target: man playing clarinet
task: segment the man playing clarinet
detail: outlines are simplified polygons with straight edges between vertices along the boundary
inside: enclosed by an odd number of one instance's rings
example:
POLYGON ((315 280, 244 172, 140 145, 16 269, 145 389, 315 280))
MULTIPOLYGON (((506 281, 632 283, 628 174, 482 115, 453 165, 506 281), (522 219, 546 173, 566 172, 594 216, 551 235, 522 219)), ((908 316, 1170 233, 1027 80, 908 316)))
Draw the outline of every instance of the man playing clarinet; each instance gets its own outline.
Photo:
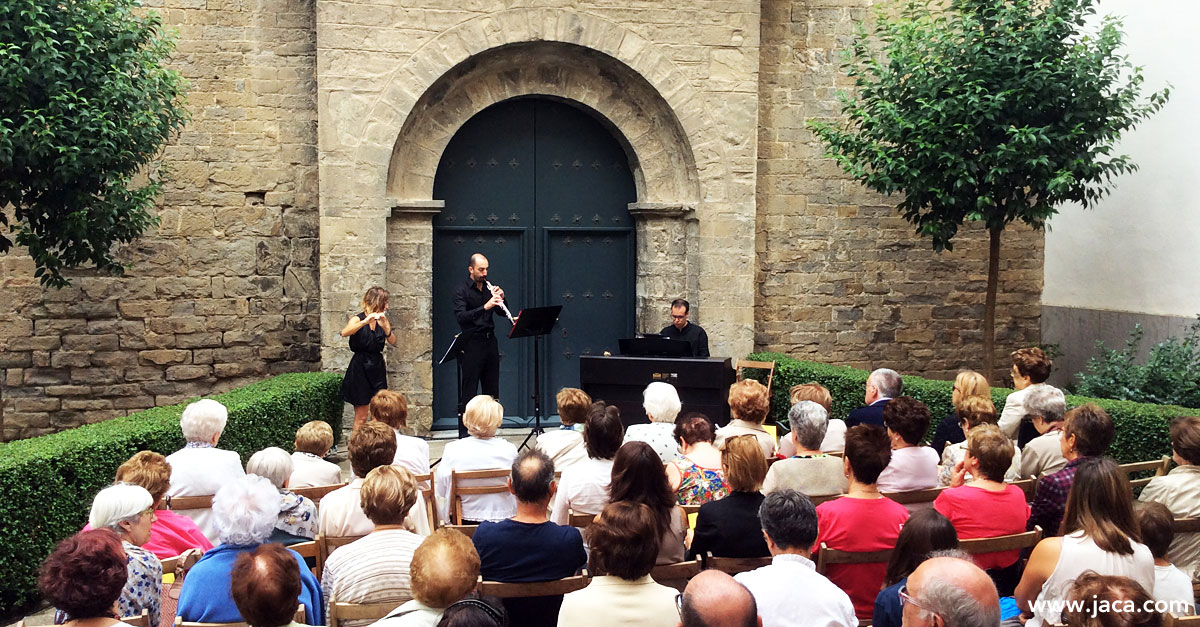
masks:
POLYGON ((458 427, 460 438, 468 436, 461 419, 462 411, 469 400, 479 392, 499 399, 499 353, 495 334, 494 315, 504 315, 504 293, 502 289, 489 285, 487 280, 489 265, 488 259, 478 252, 471 256, 468 268, 469 277, 455 287, 453 294, 454 314, 465 341, 463 351, 460 357, 462 376, 458 407, 459 422, 458 427))

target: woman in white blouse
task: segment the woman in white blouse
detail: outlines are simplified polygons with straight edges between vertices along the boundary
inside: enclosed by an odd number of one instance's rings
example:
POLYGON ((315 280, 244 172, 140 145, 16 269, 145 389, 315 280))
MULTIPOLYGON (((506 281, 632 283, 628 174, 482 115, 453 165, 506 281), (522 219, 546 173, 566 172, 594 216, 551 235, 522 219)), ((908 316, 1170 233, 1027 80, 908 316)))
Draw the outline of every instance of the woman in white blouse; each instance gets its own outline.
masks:
POLYGON ((599 514, 609 502, 609 494, 614 457, 622 444, 623 427, 617 408, 597 401, 589 410, 586 420, 584 440, 588 455, 587 459, 563 471, 552 509, 551 521, 561 525, 569 525, 571 513, 582 514, 599 514))
POLYGON ((883 421, 891 442, 892 454, 889 464, 878 477, 877 485, 880 492, 905 492, 938 487, 938 455, 934 449, 920 444, 928 431, 931 419, 927 406, 911 397, 901 396, 888 402, 883 411, 883 421))
MULTIPOLYGON (((165 457, 172 470, 167 497, 214 495, 222 487, 245 475, 240 459, 236 452, 216 448, 228 418, 228 410, 220 403, 211 399, 202 399, 188 405, 182 413, 180 421, 181 430, 186 442, 183 448, 165 457)), ((178 510, 177 513, 193 519, 209 540, 215 544, 219 541, 217 529, 212 519, 211 508, 192 510, 178 510)))
POLYGON ((674 437, 675 421, 681 409, 681 401, 675 388, 668 383, 657 381, 649 384, 643 392, 643 406, 651 423, 647 424, 630 425, 625 434, 624 442, 639 441, 645 442, 651 446, 665 465, 681 457, 678 442, 674 437))
MULTIPOLYGON (((502 405, 489 395, 478 395, 468 402, 464 411, 463 420, 469 436, 446 445, 436 473, 436 492, 440 518, 449 523, 451 475, 453 470, 463 471, 497 469, 509 469, 517 456, 517 449, 512 443, 494 436, 502 421, 503 411, 502 405)), ((515 497, 510 493, 497 494, 467 495, 462 496, 462 524, 475 524, 482 521, 500 521, 515 515, 516 511, 515 497)), ((477 485, 504 484, 504 478, 473 481, 477 485)))

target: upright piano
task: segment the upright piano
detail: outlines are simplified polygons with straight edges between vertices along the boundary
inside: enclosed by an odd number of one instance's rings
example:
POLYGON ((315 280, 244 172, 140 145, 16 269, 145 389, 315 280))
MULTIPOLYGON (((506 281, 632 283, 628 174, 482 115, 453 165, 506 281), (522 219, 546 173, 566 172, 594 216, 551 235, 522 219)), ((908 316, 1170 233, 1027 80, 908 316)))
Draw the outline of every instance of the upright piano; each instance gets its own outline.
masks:
POLYGON ((682 404, 681 415, 690 412, 702 412, 720 426, 729 422, 728 392, 736 377, 730 358, 671 358, 616 356, 580 356, 580 387, 594 399, 618 406, 624 426, 648 422, 642 403, 642 394, 648 384, 655 381, 670 383, 678 391, 682 404))

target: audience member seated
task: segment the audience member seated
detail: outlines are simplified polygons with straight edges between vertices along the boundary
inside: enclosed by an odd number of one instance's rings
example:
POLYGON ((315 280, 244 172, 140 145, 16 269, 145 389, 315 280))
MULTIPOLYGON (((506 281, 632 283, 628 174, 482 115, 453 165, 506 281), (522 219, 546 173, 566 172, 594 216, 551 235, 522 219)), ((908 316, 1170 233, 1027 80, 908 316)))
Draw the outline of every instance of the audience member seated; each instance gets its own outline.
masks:
POLYGON ((1061 446, 1066 408, 1064 394, 1060 389, 1046 384, 1029 388, 1023 402, 1027 417, 1039 435, 1031 440, 1022 448, 1021 467, 1021 479, 1040 478, 1063 469, 1068 462, 1063 455, 1061 446))
POLYGON ((949 520, 934 509, 927 508, 913 512, 901 530, 894 550, 888 563, 883 583, 884 587, 875 598, 872 627, 902 627, 902 609, 899 593, 906 583, 909 575, 934 552, 939 551, 957 549, 959 545, 957 532, 949 520))
POLYGON ((771 565, 735 575, 735 579, 747 587, 753 595, 764 627, 818 625, 833 627, 858 627, 855 609, 848 595, 824 576, 816 572, 810 549, 817 537, 817 514, 811 499, 792 489, 781 489, 766 495, 758 512, 766 542, 772 557, 771 565))
POLYGON ((676 418, 680 412, 681 404, 677 391, 671 384, 659 381, 649 383, 643 393, 643 406, 650 423, 630 425, 625 433, 624 442, 640 441, 649 444, 665 465, 680 457, 679 445, 674 436, 676 418))
POLYGON ((155 520, 151 528, 150 539, 142 546, 160 559, 177 556, 188 549, 194 548, 205 551, 213 547, 211 543, 192 519, 165 508, 164 497, 169 487, 171 468, 162 455, 152 451, 140 451, 117 468, 115 482, 137 485, 147 490, 154 500, 155 520))
POLYGON ((315 539, 318 531, 318 516, 317 507, 311 499, 296 494, 288 490, 290 477, 293 471, 292 457, 279 447, 269 447, 253 454, 246 464, 246 472, 268 479, 280 491, 281 507, 272 540, 289 544, 315 539))
POLYGON ((946 627, 995 627, 1000 624, 1001 612, 997 591, 985 572, 973 563, 969 555, 960 553, 954 556, 935 556, 923 562, 909 577, 906 586, 899 591, 903 606, 903 624, 907 627, 935 627, 939 625, 946 627))
POLYGON ((614 458, 622 444, 623 429, 618 410, 615 406, 606 406, 601 402, 596 402, 589 408, 583 437, 589 458, 563 471, 554 502, 551 520, 560 525, 569 525, 571 514, 598 514, 609 501, 609 492, 614 458))
MULTIPOLYGON (((554 463, 543 451, 532 449, 524 451, 513 464, 509 488, 517 500, 517 514, 512 518, 499 522, 483 522, 474 533, 473 540, 481 561, 481 572, 484 580, 506 582, 537 582, 550 581, 572 576, 586 565, 587 559, 580 531, 574 527, 557 525, 548 521, 547 511, 556 489, 554 463)), ((531 626, 556 624, 562 595, 523 599, 505 599, 503 603, 513 624, 531 626)))
MULTIPOLYGON (((151 626, 160 625, 162 568, 160 561, 152 552, 144 548, 151 535, 156 516, 153 506, 153 496, 141 486, 125 484, 118 484, 102 489, 94 498, 89 517, 89 528, 107 529, 115 533, 120 540, 125 556, 128 576, 117 605, 118 617, 139 616, 143 610, 148 610, 151 626)), ((73 616, 61 616, 57 618, 78 618, 73 616)))
MULTIPOLYGON (((934 502, 934 508, 951 521, 961 539, 985 538, 1020 533, 1025 531, 1030 511, 1024 492, 1019 487, 1004 483, 1004 472, 1011 467, 1014 445, 994 424, 983 424, 970 430, 967 436, 965 457, 956 465, 949 488, 941 492, 934 502)), ((975 564, 989 572, 1002 595, 1009 597, 1020 576, 1020 549, 1002 552, 978 554, 974 557, 975 564)))
MULTIPOLYGON (((802 401, 813 401, 825 409, 827 416, 831 414, 832 408, 832 397, 828 389, 817 383, 812 382, 793 386, 789 392, 789 402, 793 406, 802 401)), ((844 449, 844 442, 846 427, 845 420, 829 418, 825 436, 819 448, 820 452, 833 453, 841 453, 844 449)), ((785 433, 780 432, 778 446, 778 456, 783 459, 790 458, 796 454, 795 441, 785 433)))
POLYGON ((689 581, 683 593, 678 600, 679 605, 680 627, 763 627, 764 621, 759 614, 755 598, 746 587, 724 572, 715 570, 707 570, 700 573, 689 581))
POLYGON ((829 422, 826 410, 817 403, 810 401, 800 401, 790 408, 788 416, 791 432, 786 439, 793 443, 792 450, 796 451, 793 457, 780 460, 771 465, 763 485, 763 493, 769 493, 779 489, 793 489, 809 496, 843 495, 848 486, 840 458, 820 452, 820 446, 824 439, 829 422))
POLYGON ((868 377, 865 388, 864 405, 851 411, 846 420, 847 428, 863 424, 884 427, 883 410, 892 399, 901 396, 903 387, 900 376, 896 371, 885 368, 873 370, 868 377))
POLYGON ((770 410, 770 401, 767 388, 756 380, 746 379, 735 383, 730 388, 728 396, 731 418, 730 423, 716 431, 715 447, 722 448, 726 439, 742 435, 754 435, 762 448, 765 458, 774 458, 776 453, 776 440, 763 426, 770 410))
POLYGON ((370 627, 433 627, 438 624, 446 608, 474 591, 480 575, 480 559, 470 539, 456 530, 441 527, 427 538, 414 552, 411 564, 411 582, 413 599, 401 605, 370 627))
MULTIPOLYGON (((249 474, 222 487, 215 496, 212 510, 214 522, 219 532, 220 544, 205 553, 188 572, 178 599, 177 615, 185 621, 214 623, 243 622, 242 617, 232 597, 231 586, 232 570, 238 555, 250 552, 268 540, 276 524, 280 501, 278 491, 267 479, 249 474)), ((324 607, 319 583, 300 555, 289 549, 288 553, 297 563, 303 587, 298 600, 305 606, 305 623, 312 625, 322 624, 324 607)))
POLYGON ((691 413, 678 421, 674 428, 674 434, 683 456, 667 464, 666 469, 668 479, 679 503, 683 505, 700 505, 726 496, 728 492, 721 466, 721 451, 714 446, 715 426, 707 416, 697 413, 691 413))
POLYGON ((676 589, 657 584, 649 575, 656 562, 661 536, 657 516, 648 506, 630 501, 618 501, 606 506, 598 519, 589 528, 590 555, 589 570, 596 574, 586 588, 565 595, 558 618, 559 627, 577 627, 583 625, 594 627, 676 627, 679 615, 675 605, 676 589))
MULTIPOLYGON (((957 413, 961 418, 960 431, 965 435, 976 427, 983 425, 996 425, 996 413, 991 398, 973 396, 962 400, 957 413)), ((939 469, 939 485, 944 486, 951 485, 951 480, 956 467, 965 457, 967 445, 966 440, 947 445, 942 454, 939 469)), ((1004 472, 1002 481, 1017 481, 1020 477, 1021 451, 1014 446, 1009 467, 1004 472)), ((973 477, 969 473, 964 481, 971 481, 973 477)))
POLYGON ((1191 578, 1171 563, 1168 552, 1175 534, 1172 529, 1173 515, 1163 504, 1155 502, 1137 503, 1134 511, 1140 534, 1140 539, 1150 550, 1155 560, 1155 580, 1153 588, 1154 598, 1170 609, 1166 610, 1176 616, 1195 615, 1195 599, 1191 578))
POLYGON ((928 431, 931 419, 927 406, 911 397, 901 396, 890 401, 883 410, 883 417, 892 450, 889 464, 878 478, 878 489, 887 493, 912 491, 932 488, 938 486, 938 456, 932 448, 920 444, 928 431))
POLYGON ((503 607, 498 600, 490 597, 476 597, 465 598, 450 605, 445 611, 436 627, 507 627, 511 624, 503 607))
POLYGON ((421 438, 402 434, 400 430, 407 428, 408 404, 406 397, 401 393, 385 389, 374 393, 369 406, 369 417, 386 425, 393 430, 398 445, 392 465, 401 465, 415 475, 430 474, 430 458, 428 442, 421 438))
POLYGON ((293 472, 289 480, 289 487, 296 488, 336 485, 342 483, 340 466, 324 459, 332 446, 334 441, 332 428, 325 421, 310 421, 299 428, 295 437, 293 458, 293 472))
POLYGON ((62 540, 44 562, 37 577, 38 588, 44 599, 60 612, 69 616, 68 627, 98 627, 129 626, 112 616, 127 581, 126 556, 122 548, 122 541, 109 529, 98 529, 79 533, 62 540))
POLYGON ((1059 535, 1065 507, 1077 467, 1085 458, 1103 455, 1115 436, 1114 424, 1106 412, 1095 404, 1086 404, 1067 412, 1061 442, 1061 452, 1068 462, 1062 470, 1043 477, 1038 481, 1035 494, 1031 504, 1031 513, 1027 528, 1031 529, 1036 525, 1041 526, 1045 535, 1059 535))
MULTIPOLYGON (((436 475, 436 491, 441 519, 449 523, 452 504, 449 500, 452 470, 467 471, 510 468, 517 455, 516 447, 505 439, 494 437, 503 419, 503 409, 500 403, 486 395, 479 395, 468 402, 463 413, 463 423, 469 433, 468 437, 446 444, 436 475)), ((515 514, 516 504, 512 494, 483 494, 479 495, 463 495, 462 500, 462 524, 476 524, 484 520, 496 521, 503 520, 515 514)), ((491 484, 497 480, 484 480, 470 483, 480 485, 491 484)))
MULTIPOLYGON (((1076 578, 1090 570, 1102 575, 1129 576, 1148 590, 1153 590, 1155 577, 1154 558, 1148 547, 1136 541, 1140 534, 1132 510, 1131 493, 1128 480, 1114 461, 1099 457, 1088 457, 1068 466, 1075 478, 1068 497, 1062 528, 1064 536, 1044 538, 1033 550, 1014 594, 1019 606, 1029 619, 1025 624, 1029 627, 1039 627, 1060 622, 1061 607, 1042 601, 1064 599, 1076 578)), ((1068 413, 1065 441, 1073 439, 1071 414, 1068 413)))
POLYGON ((1039 347, 1018 349, 1011 354, 1012 363, 1011 374, 1015 391, 1008 395, 998 422, 1002 431, 1012 439, 1016 440, 1019 447, 1023 447, 1038 434, 1032 424, 1023 420, 1027 413, 1024 406, 1024 400, 1030 391, 1043 384, 1049 377, 1052 367, 1052 362, 1039 347))
POLYGON ((724 498, 701 506, 698 513, 690 553, 694 556, 703 556, 706 552, 721 557, 766 557, 771 553, 761 532, 762 526, 758 513, 764 498, 760 490, 767 471, 766 460, 760 456, 756 440, 744 434, 727 440, 721 463, 731 493, 724 498))
POLYGON ((230 584, 233 600, 244 621, 252 627, 295 627, 294 617, 299 604, 299 597, 302 591, 300 567, 292 556, 282 545, 275 543, 261 544, 251 552, 243 552, 235 558, 230 584))
MULTIPOLYGON (((1170 435, 1172 446, 1172 459, 1179 465, 1164 476, 1154 477, 1138 496, 1140 501, 1163 503, 1176 518, 1189 518, 1200 517, 1200 417, 1179 417, 1172 420, 1170 426, 1170 435)), ((1169 552, 1174 564, 1194 579, 1200 571, 1200 533, 1184 533, 1174 537, 1169 552)))
POLYGON ((1078 611, 1063 611, 1063 621, 1069 627, 1160 627, 1163 623, 1163 616, 1158 612, 1148 591, 1137 582, 1127 577, 1106 576, 1088 572, 1077 578, 1071 587, 1067 600, 1082 602, 1078 611))
MULTIPOLYGON (((851 481, 846 496, 817 505, 819 535, 817 546, 823 543, 832 549, 857 552, 871 552, 894 548, 903 524, 908 517, 908 509, 882 495, 877 486, 879 475, 888 466, 892 453, 888 437, 883 429, 869 424, 848 428, 843 469, 851 481)), ((849 595, 861 620, 867 620, 871 615, 875 598, 883 582, 887 563, 878 563, 829 565, 826 575, 849 595)))
MULTIPOLYGON (((405 529, 404 520, 417 499, 418 487, 412 474, 404 466, 382 465, 369 472, 363 481, 360 493, 362 510, 375 527, 369 535, 334 550, 324 564, 321 579, 323 595, 327 602, 368 603, 393 602, 398 605, 412 598, 410 576, 410 565, 415 551, 424 538, 405 529)), ((346 627, 359 627, 370 622, 366 620, 348 620, 340 623, 346 627)), ((329 624, 328 609, 325 624, 329 624)))
POLYGON ((629 442, 621 446, 614 460, 610 490, 611 502, 627 501, 645 504, 655 513, 660 538, 658 564, 669 564, 682 561, 685 553, 685 539, 688 527, 686 515, 683 509, 677 505, 666 476, 664 467, 652 448, 646 442, 629 442))
MULTIPOLYGON (((367 421, 349 437, 348 450, 352 472, 355 478, 345 486, 329 493, 322 498, 319 511, 320 534, 327 537, 349 537, 366 536, 376 527, 363 510, 361 492, 364 477, 377 467, 390 465, 395 455, 396 440, 390 427, 376 421, 367 421)), ((418 493, 416 502, 409 510, 404 524, 406 529, 425 537, 431 530, 424 499, 418 493)))
MULTIPOLYGON (((221 487, 244 476, 240 458, 236 452, 216 448, 227 421, 228 411, 222 404, 212 399, 202 399, 188 405, 181 414, 180 426, 187 445, 165 458, 172 468, 168 497, 187 496, 206 496, 215 494, 221 487)), ((210 509, 176 510, 180 514, 193 519, 211 542, 217 542, 218 535, 210 509)))
POLYGON ((551 429, 538 436, 536 446, 553 460, 556 468, 560 472, 587 459, 587 452, 583 440, 582 429, 586 419, 588 410, 592 403, 591 397, 578 388, 562 388, 557 394, 556 399, 561 425, 559 429, 551 429))
POLYGON ((965 435, 962 430, 960 404, 963 399, 974 396, 980 396, 990 399, 990 388, 985 377, 977 372, 964 369, 957 374, 952 387, 952 403, 954 410, 939 423, 931 442, 931 446, 941 457, 947 445, 965 441, 965 435))

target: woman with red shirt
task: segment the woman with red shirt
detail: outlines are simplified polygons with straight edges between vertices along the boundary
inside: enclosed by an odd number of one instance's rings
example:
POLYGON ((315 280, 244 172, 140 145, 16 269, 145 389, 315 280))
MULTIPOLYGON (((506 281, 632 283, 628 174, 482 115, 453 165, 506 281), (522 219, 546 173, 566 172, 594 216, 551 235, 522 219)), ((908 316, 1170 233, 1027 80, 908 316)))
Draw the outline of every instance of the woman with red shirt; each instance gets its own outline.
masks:
MULTIPOLYGON (((969 430, 964 458, 954 467, 949 488, 941 492, 934 502, 934 508, 948 518, 957 530, 960 539, 985 538, 1024 532, 1031 510, 1021 489, 1003 482, 1015 451, 1012 441, 995 424, 982 424, 969 430), (973 479, 969 482, 963 482, 968 473, 973 479)), ((1000 572, 1017 563, 1021 550, 1007 551, 974 555, 977 565, 989 571, 1002 595, 1010 594, 1019 574, 1000 572)))
MULTIPOLYGON (((819 534, 816 545, 844 551, 869 552, 894 548, 901 528, 910 514, 904 506, 882 496, 876 485, 879 476, 891 459, 891 443, 884 429, 870 425, 858 425, 847 430, 845 441, 844 471, 850 482, 846 496, 820 504, 817 508, 819 534)), ((871 620, 876 597, 882 586, 887 566, 886 562, 830 565, 825 575, 849 595, 859 620, 871 620)))

